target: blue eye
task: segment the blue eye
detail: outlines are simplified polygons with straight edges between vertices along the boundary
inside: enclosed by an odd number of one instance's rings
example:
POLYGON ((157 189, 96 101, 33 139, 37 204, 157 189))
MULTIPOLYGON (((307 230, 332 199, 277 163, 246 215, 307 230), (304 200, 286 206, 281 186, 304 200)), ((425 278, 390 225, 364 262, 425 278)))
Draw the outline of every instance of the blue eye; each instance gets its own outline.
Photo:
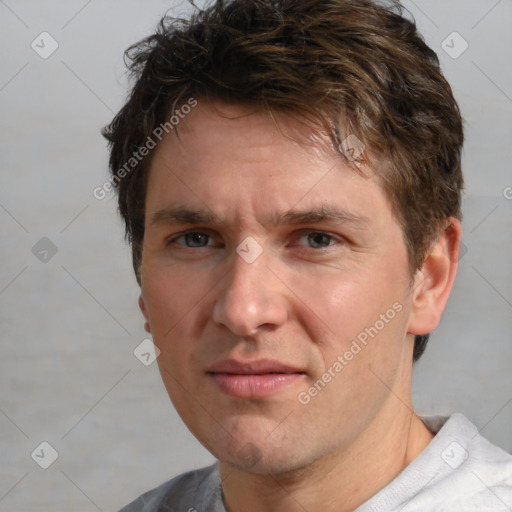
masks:
POLYGON ((208 234, 203 233, 199 232, 190 232, 181 235, 171 240, 172 243, 177 243, 180 245, 184 245, 190 248, 197 248, 204 247, 208 246, 211 238, 208 234), (184 243, 180 243, 179 240, 183 240, 184 243))
POLYGON ((325 233, 319 232, 311 232, 306 235, 308 244, 311 248, 316 249, 320 249, 325 248, 335 243, 334 237, 325 233))

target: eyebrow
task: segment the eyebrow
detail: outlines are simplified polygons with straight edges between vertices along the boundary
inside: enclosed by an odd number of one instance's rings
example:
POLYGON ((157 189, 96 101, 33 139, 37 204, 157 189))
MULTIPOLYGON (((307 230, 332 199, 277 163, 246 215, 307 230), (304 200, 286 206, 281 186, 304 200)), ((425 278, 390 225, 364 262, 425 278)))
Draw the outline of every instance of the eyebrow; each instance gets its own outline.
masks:
POLYGON ((184 207, 168 207, 160 210, 153 214, 150 223, 151 225, 164 224, 171 224, 175 223, 180 224, 221 224, 220 220, 214 216, 211 212, 205 209, 199 209, 197 210, 184 207))
MULTIPOLYGON (((345 210, 324 205, 324 206, 303 210, 291 210, 282 214, 272 216, 269 224, 273 226, 288 225, 315 224, 325 222, 336 224, 352 224, 359 228, 364 228, 369 221, 368 218, 345 210)), ((159 210, 153 214, 150 221, 151 225, 166 224, 219 225, 223 222, 210 211, 206 209, 192 209, 185 207, 170 207, 159 210)))
POLYGON ((354 224, 355 226, 362 227, 369 222, 369 218, 350 212, 346 210, 329 206, 323 206, 306 210, 293 210, 285 213, 277 218, 276 224, 294 225, 303 224, 312 224, 326 222, 334 224, 354 224))

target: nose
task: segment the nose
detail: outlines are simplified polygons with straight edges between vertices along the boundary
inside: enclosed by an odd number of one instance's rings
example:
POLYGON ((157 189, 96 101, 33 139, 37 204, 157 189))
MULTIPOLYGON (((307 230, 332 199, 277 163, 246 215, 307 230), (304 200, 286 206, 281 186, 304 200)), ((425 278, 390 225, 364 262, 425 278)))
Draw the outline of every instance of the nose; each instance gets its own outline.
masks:
POLYGON ((285 323, 288 317, 288 313, 285 286, 267 266, 266 258, 262 257, 252 263, 248 263, 235 253, 231 272, 227 274, 219 288, 218 296, 213 309, 213 321, 218 325, 225 327, 238 336, 247 336, 252 335, 263 328, 276 328, 285 323))

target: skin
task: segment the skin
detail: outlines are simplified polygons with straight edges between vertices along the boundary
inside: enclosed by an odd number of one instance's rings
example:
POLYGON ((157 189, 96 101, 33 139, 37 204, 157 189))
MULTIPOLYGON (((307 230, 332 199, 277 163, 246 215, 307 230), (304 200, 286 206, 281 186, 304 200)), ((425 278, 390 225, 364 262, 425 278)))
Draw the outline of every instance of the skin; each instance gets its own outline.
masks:
POLYGON ((141 271, 142 285, 139 303, 147 326, 161 352, 158 362, 167 391, 180 416, 199 441, 219 459, 226 510, 231 512, 352 511, 386 485, 427 446, 433 436, 413 411, 411 395, 413 335, 431 332, 438 323, 455 279, 461 230, 459 221, 450 217, 419 271, 411 278, 403 235, 387 199, 371 169, 363 168, 360 176, 321 138, 292 118, 251 112, 246 106, 200 103, 179 126, 180 138, 170 131, 157 148, 151 162, 146 201, 146 220, 141 271), (246 362, 264 358, 283 362, 301 372, 291 384, 266 397, 234 397, 221 390, 207 370, 215 363, 230 358, 246 362), (357 336, 398 303, 402 309, 305 405, 298 400, 345 353, 357 336), (249 236, 261 246, 262 254, 249 264, 235 250, 249 236), (346 220, 284 214, 341 210, 350 214, 346 220), (176 218, 164 212, 177 209, 211 214, 211 219, 176 218))

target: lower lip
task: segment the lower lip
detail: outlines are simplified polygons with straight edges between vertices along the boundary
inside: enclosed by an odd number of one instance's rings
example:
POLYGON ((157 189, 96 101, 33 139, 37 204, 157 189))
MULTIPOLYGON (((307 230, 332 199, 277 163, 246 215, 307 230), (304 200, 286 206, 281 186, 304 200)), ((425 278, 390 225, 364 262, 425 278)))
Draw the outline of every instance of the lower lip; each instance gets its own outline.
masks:
POLYGON ((271 395, 293 384, 304 376, 298 373, 281 374, 246 375, 222 373, 212 373, 210 375, 223 392, 229 395, 240 398, 263 398, 271 395))

